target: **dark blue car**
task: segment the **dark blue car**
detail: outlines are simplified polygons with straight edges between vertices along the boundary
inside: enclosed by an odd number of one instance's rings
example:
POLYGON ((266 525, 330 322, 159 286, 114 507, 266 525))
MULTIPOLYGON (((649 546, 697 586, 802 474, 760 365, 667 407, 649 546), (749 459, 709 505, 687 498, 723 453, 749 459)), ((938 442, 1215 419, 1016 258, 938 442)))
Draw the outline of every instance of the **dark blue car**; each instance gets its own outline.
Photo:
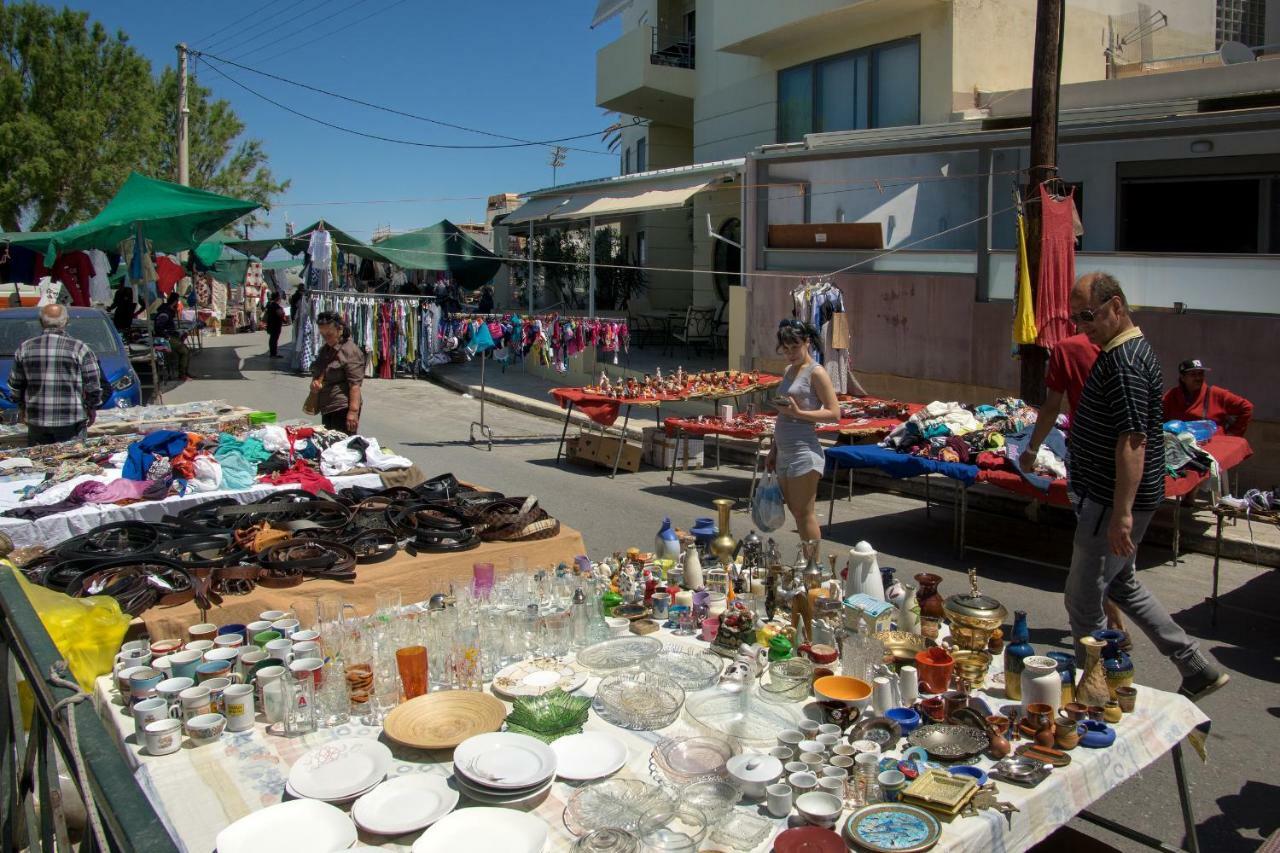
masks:
MULTIPOLYGON (((96 308, 71 307, 67 332, 86 343, 97 356, 104 382, 104 401, 100 408, 141 405, 140 381, 131 366, 126 346, 105 312, 96 308)), ((24 341, 42 333, 37 308, 12 308, 0 311, 0 411, 16 408, 8 382, 16 349, 24 341)))

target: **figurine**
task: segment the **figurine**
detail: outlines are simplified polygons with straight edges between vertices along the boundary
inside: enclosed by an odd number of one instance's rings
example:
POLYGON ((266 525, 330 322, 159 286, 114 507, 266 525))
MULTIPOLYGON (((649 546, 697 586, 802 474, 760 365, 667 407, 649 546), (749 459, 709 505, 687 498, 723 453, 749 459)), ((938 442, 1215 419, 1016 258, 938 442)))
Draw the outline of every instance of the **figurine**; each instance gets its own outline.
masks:
POLYGON ((741 601, 733 601, 719 616, 719 626, 716 636, 711 645, 712 650, 727 657, 737 654, 741 648, 751 644, 755 639, 755 616, 741 601))

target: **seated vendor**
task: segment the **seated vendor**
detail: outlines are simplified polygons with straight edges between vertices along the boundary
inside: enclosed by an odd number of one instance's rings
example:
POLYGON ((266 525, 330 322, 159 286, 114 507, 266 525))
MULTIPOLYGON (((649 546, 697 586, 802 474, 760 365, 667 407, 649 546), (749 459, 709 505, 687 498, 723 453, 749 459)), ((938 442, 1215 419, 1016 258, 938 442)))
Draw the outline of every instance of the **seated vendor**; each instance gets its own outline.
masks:
POLYGON ((1200 359, 1188 359, 1179 364, 1179 384, 1167 391, 1163 399, 1163 411, 1165 420, 1181 420, 1185 421, 1212 420, 1228 435, 1243 436, 1252 417, 1253 406, 1250 401, 1219 386, 1213 386, 1206 382, 1206 374, 1209 370, 1200 359))

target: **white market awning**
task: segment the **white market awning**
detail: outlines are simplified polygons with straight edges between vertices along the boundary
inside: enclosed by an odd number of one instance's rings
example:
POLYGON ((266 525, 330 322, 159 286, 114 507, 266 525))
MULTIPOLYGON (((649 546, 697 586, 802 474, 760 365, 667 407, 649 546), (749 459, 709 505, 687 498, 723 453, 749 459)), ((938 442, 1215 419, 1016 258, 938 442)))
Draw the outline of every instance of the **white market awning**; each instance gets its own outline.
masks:
POLYGON ((594 216, 606 219, 626 214, 679 208, 685 205, 693 195, 722 182, 722 175, 703 172, 672 175, 650 181, 620 183, 614 186, 600 186, 584 187, 579 191, 562 195, 549 195, 532 199, 506 217, 503 224, 518 224, 532 221, 558 221, 584 219, 594 216))
POLYGON ((592 29, 616 16, 624 9, 631 4, 632 0, 599 0, 591 25, 592 29))

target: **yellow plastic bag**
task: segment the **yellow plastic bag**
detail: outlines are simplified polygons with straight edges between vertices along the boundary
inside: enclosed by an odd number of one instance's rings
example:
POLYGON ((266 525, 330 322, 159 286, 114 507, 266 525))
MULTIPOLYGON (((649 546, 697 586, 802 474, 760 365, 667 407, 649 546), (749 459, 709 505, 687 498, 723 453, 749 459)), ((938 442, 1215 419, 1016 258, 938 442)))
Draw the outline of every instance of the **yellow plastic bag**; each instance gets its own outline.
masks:
POLYGON ((130 617, 122 612, 117 602, 108 596, 76 598, 32 584, 5 559, 2 566, 13 572, 48 633, 82 689, 91 694, 95 678, 112 672, 114 660, 130 623, 130 617))

